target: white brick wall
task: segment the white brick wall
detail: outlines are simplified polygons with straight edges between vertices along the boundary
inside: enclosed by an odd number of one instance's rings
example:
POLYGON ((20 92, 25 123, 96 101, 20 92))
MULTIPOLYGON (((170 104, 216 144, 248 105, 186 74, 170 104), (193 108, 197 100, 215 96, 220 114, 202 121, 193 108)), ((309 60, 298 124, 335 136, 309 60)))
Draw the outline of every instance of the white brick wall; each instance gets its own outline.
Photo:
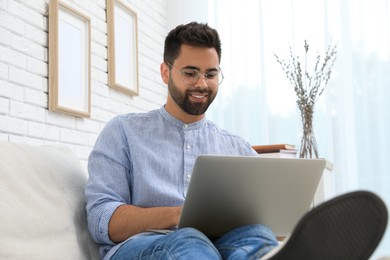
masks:
POLYGON ((91 118, 78 118, 48 111, 48 8, 49 0, 0 0, 0 140, 7 140, 13 142, 36 144, 53 144, 70 147, 80 159, 86 169, 87 159, 99 133, 107 121, 118 114, 151 110, 159 107, 165 103, 167 89, 162 82, 159 73, 159 67, 162 60, 163 44, 167 31, 168 15, 167 6, 169 0, 127 0, 128 4, 134 8, 138 15, 139 61, 139 96, 132 97, 107 87, 107 64, 106 9, 106 0, 61 0, 91 18, 91 118))

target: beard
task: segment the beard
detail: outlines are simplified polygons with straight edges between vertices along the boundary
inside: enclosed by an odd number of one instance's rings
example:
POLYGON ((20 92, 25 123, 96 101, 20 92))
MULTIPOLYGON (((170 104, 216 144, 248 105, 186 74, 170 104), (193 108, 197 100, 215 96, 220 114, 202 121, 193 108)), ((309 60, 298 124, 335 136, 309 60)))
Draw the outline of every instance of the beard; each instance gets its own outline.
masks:
POLYGON ((217 92, 213 92, 206 89, 205 90, 195 89, 191 89, 187 90, 183 93, 178 89, 170 77, 168 84, 168 89, 169 93, 176 104, 185 112, 191 115, 201 115, 205 113, 210 105, 216 97, 217 92), (189 99, 190 92, 196 92, 198 93, 207 94, 207 102, 194 102, 189 99))

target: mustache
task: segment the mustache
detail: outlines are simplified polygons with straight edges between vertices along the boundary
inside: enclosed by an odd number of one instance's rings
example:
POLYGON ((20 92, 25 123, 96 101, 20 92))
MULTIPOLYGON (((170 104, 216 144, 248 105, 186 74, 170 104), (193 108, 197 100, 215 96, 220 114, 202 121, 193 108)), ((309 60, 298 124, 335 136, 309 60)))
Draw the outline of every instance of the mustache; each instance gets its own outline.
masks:
POLYGON ((202 89, 198 88, 194 88, 192 89, 188 89, 186 92, 189 94, 199 93, 204 94, 210 94, 211 92, 210 90, 206 88, 202 89))

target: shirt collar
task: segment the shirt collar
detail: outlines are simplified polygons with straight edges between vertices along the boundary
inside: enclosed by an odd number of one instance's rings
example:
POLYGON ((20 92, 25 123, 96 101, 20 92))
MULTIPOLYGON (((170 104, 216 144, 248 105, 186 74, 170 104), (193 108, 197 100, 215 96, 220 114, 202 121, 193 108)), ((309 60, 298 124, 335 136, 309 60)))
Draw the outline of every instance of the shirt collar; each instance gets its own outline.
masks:
POLYGON ((191 123, 187 124, 176 118, 168 112, 166 111, 165 106, 162 106, 159 110, 164 119, 165 119, 174 125, 180 128, 185 129, 196 129, 201 127, 207 125, 208 120, 204 117, 204 118, 196 122, 191 123))

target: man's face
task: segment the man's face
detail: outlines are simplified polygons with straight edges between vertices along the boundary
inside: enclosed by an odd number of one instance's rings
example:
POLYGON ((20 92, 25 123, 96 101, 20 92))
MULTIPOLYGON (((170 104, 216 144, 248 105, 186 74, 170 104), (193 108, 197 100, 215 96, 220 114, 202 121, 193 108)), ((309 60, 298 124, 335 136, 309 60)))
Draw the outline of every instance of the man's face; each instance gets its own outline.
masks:
MULTIPOLYGON (((212 102, 216 96, 217 91, 213 91, 207 88, 202 89, 198 88, 193 88, 193 87, 183 90, 176 86, 171 76, 168 83, 169 94, 172 98, 179 107, 185 112, 191 115, 201 115, 205 113, 212 102)), ((170 74, 175 73, 173 69, 170 74)))
POLYGON ((205 114, 210 104, 212 103, 216 96, 218 91, 218 85, 210 83, 204 76, 205 73, 216 73, 219 69, 219 61, 217 53, 214 48, 202 48, 182 45, 179 57, 175 60, 170 69, 168 83, 169 95, 179 108, 187 114, 196 116, 205 114), (186 82, 185 77, 182 73, 195 70, 200 73, 199 79, 192 83, 186 82))

